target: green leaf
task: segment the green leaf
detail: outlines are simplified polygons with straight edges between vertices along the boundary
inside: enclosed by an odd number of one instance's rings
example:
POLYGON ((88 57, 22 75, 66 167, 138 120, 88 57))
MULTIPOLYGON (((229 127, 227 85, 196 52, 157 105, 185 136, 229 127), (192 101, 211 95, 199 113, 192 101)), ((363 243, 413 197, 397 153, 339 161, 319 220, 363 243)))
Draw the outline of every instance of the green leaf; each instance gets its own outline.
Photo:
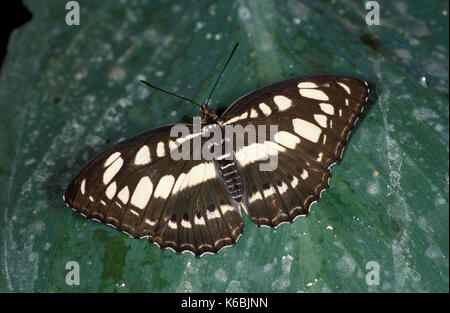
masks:
POLYGON ((65 0, 26 1, 34 18, 12 34, 1 75, 0 94, 0 217, 0 292, 109 292, 186 292, 449 292, 449 197, 448 8, 448 1, 380 1, 381 25, 368 26, 365 22, 365 1, 127 1, 78 1, 81 9, 80 26, 68 26, 65 22, 65 0), (224 109, 235 99, 259 87, 297 75, 324 72, 351 75, 369 81, 372 88, 370 104, 349 142, 342 161, 334 167, 330 187, 313 207, 311 215, 275 229, 257 228, 246 216, 244 234, 236 245, 214 256, 210 255, 201 258, 164 251, 145 240, 132 239, 108 226, 88 220, 68 209, 61 200, 65 187, 90 158, 120 140, 159 125, 189 120, 197 112, 195 107, 145 87, 138 81, 144 78, 155 84, 199 101, 205 99, 224 61, 237 41, 241 43, 213 97, 213 105, 224 109), (80 285, 67 285, 65 280, 69 260, 80 264, 80 285), (367 265, 372 260, 380 265, 380 285, 366 285, 367 265))

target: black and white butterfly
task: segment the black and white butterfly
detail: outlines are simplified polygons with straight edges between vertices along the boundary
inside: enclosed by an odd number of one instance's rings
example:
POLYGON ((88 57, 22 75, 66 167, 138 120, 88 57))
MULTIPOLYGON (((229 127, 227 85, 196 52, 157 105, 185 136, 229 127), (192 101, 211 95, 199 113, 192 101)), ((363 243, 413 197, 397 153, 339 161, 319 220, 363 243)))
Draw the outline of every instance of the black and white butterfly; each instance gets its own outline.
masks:
MULTIPOLYGON (((259 226, 276 227, 283 222, 292 222, 299 216, 307 216, 311 205, 320 199, 321 192, 328 188, 331 175, 331 166, 340 160, 349 135, 362 112, 369 93, 367 82, 354 78, 336 75, 308 75, 285 80, 254 91, 234 102, 219 118, 207 104, 201 104, 202 131, 214 125, 222 129, 226 125, 278 125, 278 132, 274 139, 234 149, 229 158, 172 160, 170 152, 176 139, 170 136, 171 125, 159 127, 125 140, 106 150, 90 161, 69 185, 64 196, 66 204, 84 216, 106 223, 136 238, 147 238, 162 248, 170 248, 178 253, 189 251, 198 256, 208 253, 216 253, 223 248, 235 244, 242 233, 243 223, 241 212, 242 207, 253 222, 259 226), (275 151, 278 155, 278 167, 272 171, 259 171, 259 165, 266 155, 275 151)), ((192 126, 187 124, 193 135, 181 139, 192 141, 195 137, 192 126)), ((207 140, 202 137, 202 144, 207 140)))

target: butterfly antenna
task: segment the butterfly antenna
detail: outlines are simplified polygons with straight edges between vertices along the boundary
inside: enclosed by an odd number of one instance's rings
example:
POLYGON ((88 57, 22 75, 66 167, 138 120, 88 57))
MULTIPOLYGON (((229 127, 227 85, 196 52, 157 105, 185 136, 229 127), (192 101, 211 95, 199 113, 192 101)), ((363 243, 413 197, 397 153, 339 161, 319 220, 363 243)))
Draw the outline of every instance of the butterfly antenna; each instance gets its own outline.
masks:
POLYGON ((239 42, 237 42, 234 47, 224 66, 217 79, 212 89, 206 102, 206 105, 208 105, 210 99, 213 93, 213 92, 217 85, 224 71, 236 50, 239 44, 239 42))
POLYGON ((179 98, 190 102, 200 107, 202 107, 201 105, 195 102, 194 101, 184 97, 168 91, 162 89, 147 82, 143 80, 140 80, 141 82, 150 87, 163 92, 165 93, 179 98))

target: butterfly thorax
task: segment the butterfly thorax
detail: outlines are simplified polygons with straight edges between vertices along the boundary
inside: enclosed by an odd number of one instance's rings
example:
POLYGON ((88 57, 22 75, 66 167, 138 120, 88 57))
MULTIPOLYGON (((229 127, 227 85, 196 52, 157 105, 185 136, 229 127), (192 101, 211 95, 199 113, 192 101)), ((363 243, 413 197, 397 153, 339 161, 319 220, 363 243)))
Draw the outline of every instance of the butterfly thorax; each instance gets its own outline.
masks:
POLYGON ((201 118, 201 122, 204 124, 212 123, 212 122, 216 121, 218 117, 217 116, 213 108, 206 105, 202 105, 200 112, 199 110, 199 115, 201 118))

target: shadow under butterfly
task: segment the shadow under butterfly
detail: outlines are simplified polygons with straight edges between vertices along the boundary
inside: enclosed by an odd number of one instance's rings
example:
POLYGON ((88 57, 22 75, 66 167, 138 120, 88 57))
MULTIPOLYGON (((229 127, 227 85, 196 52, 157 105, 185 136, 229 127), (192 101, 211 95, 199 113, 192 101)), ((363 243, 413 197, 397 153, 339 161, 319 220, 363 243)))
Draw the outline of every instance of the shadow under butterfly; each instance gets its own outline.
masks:
MULTIPOLYGON (((191 252, 197 257, 207 253, 215 254, 225 247, 233 245, 239 239, 243 229, 241 207, 256 225, 274 227, 286 222, 292 222, 299 216, 307 216, 311 205, 320 199, 321 194, 329 185, 331 166, 340 160, 349 135, 362 112, 370 91, 366 82, 352 77, 333 75, 305 75, 279 82, 254 91, 237 100, 219 117, 207 104, 224 70, 237 48, 236 44, 212 89, 207 101, 201 104, 164 90, 145 82, 148 86, 199 105, 202 123, 201 134, 209 127, 214 126, 222 130, 227 125, 267 125, 278 125, 278 130, 274 137, 238 147, 234 145, 231 153, 225 158, 225 153, 211 160, 202 157, 196 161, 191 153, 190 158, 177 160, 170 157, 175 140, 194 141, 196 137, 192 125, 185 124, 192 134, 183 138, 170 137, 170 129, 177 124, 159 127, 122 141, 98 155, 87 164, 69 185, 63 197, 67 205, 84 216, 112 226, 136 238, 147 238, 161 248, 168 248, 178 253, 191 252), (272 171, 260 171, 259 165, 267 160, 268 155, 276 153, 279 165, 272 171)), ((200 136, 202 146, 207 138, 200 136)))

